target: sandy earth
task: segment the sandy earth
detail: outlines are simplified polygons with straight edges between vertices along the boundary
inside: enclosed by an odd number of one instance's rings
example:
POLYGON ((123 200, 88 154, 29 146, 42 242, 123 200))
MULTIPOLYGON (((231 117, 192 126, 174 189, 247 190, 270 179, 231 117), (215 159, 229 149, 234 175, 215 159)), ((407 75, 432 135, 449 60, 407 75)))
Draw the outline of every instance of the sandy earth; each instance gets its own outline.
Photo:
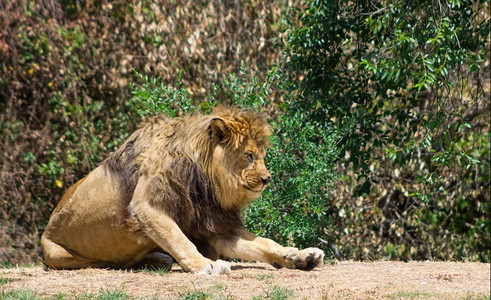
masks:
POLYGON ((490 291, 490 265, 481 263, 437 262, 391 262, 387 261, 365 262, 356 262, 348 261, 322 267, 309 272, 283 269, 277 270, 266 264, 258 263, 233 263, 233 270, 230 275, 212 276, 185 273, 176 265, 171 273, 161 274, 153 272, 89 269, 70 271, 47 271, 41 267, 0 269, 0 296, 12 290, 31 290, 39 297, 52 297, 60 293, 71 297, 90 294, 99 294, 104 291, 120 291, 133 297, 172 299, 198 291, 213 294, 216 298, 249 299, 256 297, 265 297, 280 287, 293 291, 293 299, 376 299, 380 298, 397 299, 489 299, 490 291))

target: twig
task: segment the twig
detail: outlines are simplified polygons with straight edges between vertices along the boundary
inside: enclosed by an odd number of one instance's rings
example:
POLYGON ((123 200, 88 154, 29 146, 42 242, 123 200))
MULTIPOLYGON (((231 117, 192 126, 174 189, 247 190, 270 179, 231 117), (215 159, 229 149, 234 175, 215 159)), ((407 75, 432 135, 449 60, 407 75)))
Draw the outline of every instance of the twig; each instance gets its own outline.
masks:
POLYGON ((374 15, 378 14, 382 12, 386 9, 387 9, 387 6, 381 8, 376 11, 367 13, 360 13, 355 16, 355 17, 362 16, 367 16, 374 15))
POLYGON ((322 228, 322 233, 326 240, 325 240, 321 238, 317 237, 318 241, 325 246, 329 247, 333 252, 336 257, 339 261, 344 261, 344 257, 343 256, 338 249, 333 239, 330 237, 325 228, 322 228))

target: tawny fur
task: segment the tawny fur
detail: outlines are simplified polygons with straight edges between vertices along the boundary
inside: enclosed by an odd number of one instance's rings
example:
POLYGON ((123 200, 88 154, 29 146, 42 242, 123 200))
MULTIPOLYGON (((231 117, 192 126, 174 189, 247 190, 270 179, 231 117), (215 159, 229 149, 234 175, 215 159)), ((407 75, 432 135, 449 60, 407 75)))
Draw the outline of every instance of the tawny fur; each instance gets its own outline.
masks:
MULTIPOLYGON (((227 263, 217 259, 227 257, 268 262, 277 267, 284 266, 291 268, 311 269, 322 263, 324 253, 317 248, 299 249, 281 246, 270 240, 258 237, 244 229, 240 219, 240 210, 260 195, 271 178, 264 164, 265 149, 268 145, 269 127, 263 114, 232 108, 216 108, 211 115, 194 114, 180 118, 157 117, 146 123, 129 137, 127 141, 98 167, 68 190, 53 213, 41 240, 46 264, 50 267, 60 269, 91 267, 107 267, 126 268, 140 264, 156 250, 168 253, 187 271, 210 274, 225 274, 231 271, 227 263)), ((152 255, 152 259, 166 256, 152 255)))

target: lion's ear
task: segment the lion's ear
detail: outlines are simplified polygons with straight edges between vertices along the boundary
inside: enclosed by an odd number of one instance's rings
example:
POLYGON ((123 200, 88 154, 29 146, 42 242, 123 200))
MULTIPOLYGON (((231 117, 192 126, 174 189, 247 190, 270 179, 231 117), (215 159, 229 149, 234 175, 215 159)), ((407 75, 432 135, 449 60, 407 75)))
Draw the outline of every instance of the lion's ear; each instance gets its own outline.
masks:
POLYGON ((213 120, 212 118, 208 131, 210 142, 215 145, 222 142, 227 142, 225 141, 229 140, 231 134, 230 129, 222 118, 215 118, 213 120))

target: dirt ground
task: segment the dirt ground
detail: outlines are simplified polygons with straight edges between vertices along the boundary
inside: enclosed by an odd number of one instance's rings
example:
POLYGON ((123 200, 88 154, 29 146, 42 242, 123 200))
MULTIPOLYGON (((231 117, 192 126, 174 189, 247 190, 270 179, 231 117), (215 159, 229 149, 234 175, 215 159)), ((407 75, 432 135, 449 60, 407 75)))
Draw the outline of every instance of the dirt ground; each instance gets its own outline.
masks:
POLYGON ((271 298, 275 295, 286 296, 291 293, 293 299, 376 299, 380 298, 397 299, 489 299, 490 291, 490 265, 481 263, 441 262, 394 262, 390 261, 358 262, 348 261, 322 267, 309 272, 284 269, 277 270, 267 264, 259 263, 232 263, 233 272, 229 275, 212 276, 184 273, 178 266, 174 266, 171 273, 159 273, 155 272, 89 269, 70 271, 60 271, 46 270, 41 267, 0 269, 0 294, 15 290, 31 290, 39 297, 55 297, 61 293, 69 298, 91 294, 97 295, 105 291, 118 291, 136 298, 152 298, 173 299, 200 292, 213 295, 221 299, 251 299, 255 297, 271 298))

